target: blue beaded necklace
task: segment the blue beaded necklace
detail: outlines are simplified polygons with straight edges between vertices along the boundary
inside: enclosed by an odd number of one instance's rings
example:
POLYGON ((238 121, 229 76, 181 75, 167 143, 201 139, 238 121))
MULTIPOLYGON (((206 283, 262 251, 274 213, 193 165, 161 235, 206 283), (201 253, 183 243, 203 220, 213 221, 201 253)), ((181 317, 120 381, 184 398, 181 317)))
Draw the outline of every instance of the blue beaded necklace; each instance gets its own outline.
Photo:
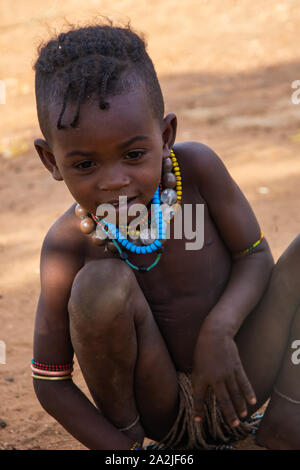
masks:
POLYGON ((129 265, 133 268, 141 272, 149 271, 151 269, 157 264, 161 256, 163 249, 162 244, 160 240, 165 239, 165 229, 162 216, 162 212, 160 206, 161 203, 159 195, 159 187, 158 187, 151 201, 153 207, 155 219, 155 226, 158 227, 158 236, 156 240, 147 246, 138 246, 126 239, 120 237, 120 233, 117 227, 109 222, 105 222, 105 225, 109 228, 106 231, 102 226, 101 228, 107 235, 112 234, 114 238, 111 238, 119 253, 121 259, 122 259, 129 265), (153 264, 148 267, 140 266, 136 266, 128 260, 128 255, 120 248, 118 244, 127 250, 133 253, 142 254, 153 253, 151 252, 160 251, 156 259, 153 264))
POLYGON ((160 239, 165 239, 165 230, 163 222, 162 213, 160 206, 159 191, 158 187, 151 201, 154 209, 155 222, 155 226, 158 227, 158 236, 156 240, 147 246, 138 246, 126 239, 120 237, 120 233, 117 227, 109 222, 104 222, 115 239, 125 248, 133 253, 137 253, 142 254, 150 253, 155 251, 162 246, 160 239))

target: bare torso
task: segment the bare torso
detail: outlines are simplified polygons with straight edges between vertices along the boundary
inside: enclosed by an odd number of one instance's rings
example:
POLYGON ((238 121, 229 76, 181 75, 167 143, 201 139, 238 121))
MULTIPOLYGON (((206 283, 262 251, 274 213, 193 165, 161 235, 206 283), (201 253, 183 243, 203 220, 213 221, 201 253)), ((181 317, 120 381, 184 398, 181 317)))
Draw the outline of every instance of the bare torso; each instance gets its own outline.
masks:
MULTIPOLYGON (((192 240, 170 238, 165 245, 164 251, 158 264, 151 270, 144 274, 134 270, 137 280, 150 306, 177 370, 190 371, 192 367, 194 349, 202 321, 217 302, 224 289, 229 278, 231 266, 230 255, 221 238, 209 213, 208 207, 192 177, 187 156, 178 147, 176 155, 180 165, 183 185, 182 212, 184 219, 184 204, 204 204, 204 246, 199 250, 186 250, 184 245, 192 240)), ((81 238, 84 246, 84 265, 93 260, 115 257, 119 256, 93 244, 89 237, 81 233, 79 226, 80 221, 74 214, 75 203, 65 214, 75 228, 74 236, 81 238)), ((137 266, 142 265, 149 266, 156 259, 156 254, 140 255, 129 253, 130 262, 137 266)))

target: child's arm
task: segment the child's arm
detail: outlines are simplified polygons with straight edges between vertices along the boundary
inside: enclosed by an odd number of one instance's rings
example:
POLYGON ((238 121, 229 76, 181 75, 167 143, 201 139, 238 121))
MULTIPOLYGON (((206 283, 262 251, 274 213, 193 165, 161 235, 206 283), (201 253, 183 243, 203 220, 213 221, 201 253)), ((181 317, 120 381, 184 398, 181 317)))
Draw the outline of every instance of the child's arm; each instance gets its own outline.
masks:
MULTIPOLYGON (((73 352, 69 329, 68 302, 73 281, 76 274, 82 266, 82 260, 79 255, 82 251, 82 247, 75 241, 70 229, 68 230, 63 222, 56 223, 51 228, 46 237, 42 247, 40 268, 41 276, 41 291, 37 311, 34 335, 34 359, 41 362, 64 364, 72 362, 73 352)), ((42 406, 51 415, 71 434, 89 449, 105 450, 112 449, 129 449, 133 443, 128 437, 119 431, 104 418, 99 411, 77 387, 72 380, 52 381, 33 379, 35 392, 42 406)))
POLYGON ((192 143, 192 156, 200 192, 207 204, 211 215, 223 240, 232 254, 233 260, 230 278, 222 296, 203 322, 195 350, 194 363, 194 383, 196 412, 199 417, 202 413, 205 394, 208 385, 212 386, 225 416, 231 425, 237 420, 236 410, 243 417, 247 411, 246 402, 254 404, 255 395, 243 369, 235 343, 233 339, 245 319, 253 309, 260 299, 265 289, 273 267, 273 259, 265 239, 249 254, 240 257, 235 255, 250 247, 260 238, 261 230, 252 209, 244 196, 229 174, 222 162, 212 150, 200 144, 192 143))

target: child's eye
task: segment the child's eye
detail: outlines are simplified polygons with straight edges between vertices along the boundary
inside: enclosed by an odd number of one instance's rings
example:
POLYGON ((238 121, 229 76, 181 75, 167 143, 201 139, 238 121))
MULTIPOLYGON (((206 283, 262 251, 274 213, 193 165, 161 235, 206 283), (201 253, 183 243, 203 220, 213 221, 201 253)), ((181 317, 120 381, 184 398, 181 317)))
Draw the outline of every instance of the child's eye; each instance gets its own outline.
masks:
POLYGON ((125 156, 130 158, 126 158, 124 159, 131 160, 137 160, 141 158, 145 153, 144 151, 140 150, 135 150, 128 152, 125 156))
POLYGON ((86 170, 84 169, 89 169, 92 167, 90 166, 86 166, 91 164, 94 162, 90 161, 84 161, 74 166, 76 169, 80 169, 81 171, 81 169, 86 170))

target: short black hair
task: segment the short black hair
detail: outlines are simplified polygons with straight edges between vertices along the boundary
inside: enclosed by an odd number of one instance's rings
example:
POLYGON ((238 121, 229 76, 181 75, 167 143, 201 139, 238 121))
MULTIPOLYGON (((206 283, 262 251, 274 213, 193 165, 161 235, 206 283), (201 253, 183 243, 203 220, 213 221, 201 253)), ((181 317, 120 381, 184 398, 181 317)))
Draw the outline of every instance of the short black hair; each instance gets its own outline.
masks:
POLYGON ((35 89, 38 118, 41 130, 46 139, 50 141, 49 104, 53 102, 63 104, 57 123, 58 130, 67 126, 61 123, 68 102, 77 103, 75 115, 70 125, 75 128, 78 123, 81 104, 93 95, 98 96, 100 109, 107 109, 109 105, 105 98, 121 93, 129 89, 130 85, 129 77, 135 77, 145 88, 154 117, 162 120, 164 112, 164 103, 161 89, 154 66, 146 50, 146 43, 144 38, 132 30, 130 24, 120 27, 111 24, 100 24, 70 29, 67 33, 62 33, 38 47, 38 57, 33 67, 36 73, 35 78, 35 89))

